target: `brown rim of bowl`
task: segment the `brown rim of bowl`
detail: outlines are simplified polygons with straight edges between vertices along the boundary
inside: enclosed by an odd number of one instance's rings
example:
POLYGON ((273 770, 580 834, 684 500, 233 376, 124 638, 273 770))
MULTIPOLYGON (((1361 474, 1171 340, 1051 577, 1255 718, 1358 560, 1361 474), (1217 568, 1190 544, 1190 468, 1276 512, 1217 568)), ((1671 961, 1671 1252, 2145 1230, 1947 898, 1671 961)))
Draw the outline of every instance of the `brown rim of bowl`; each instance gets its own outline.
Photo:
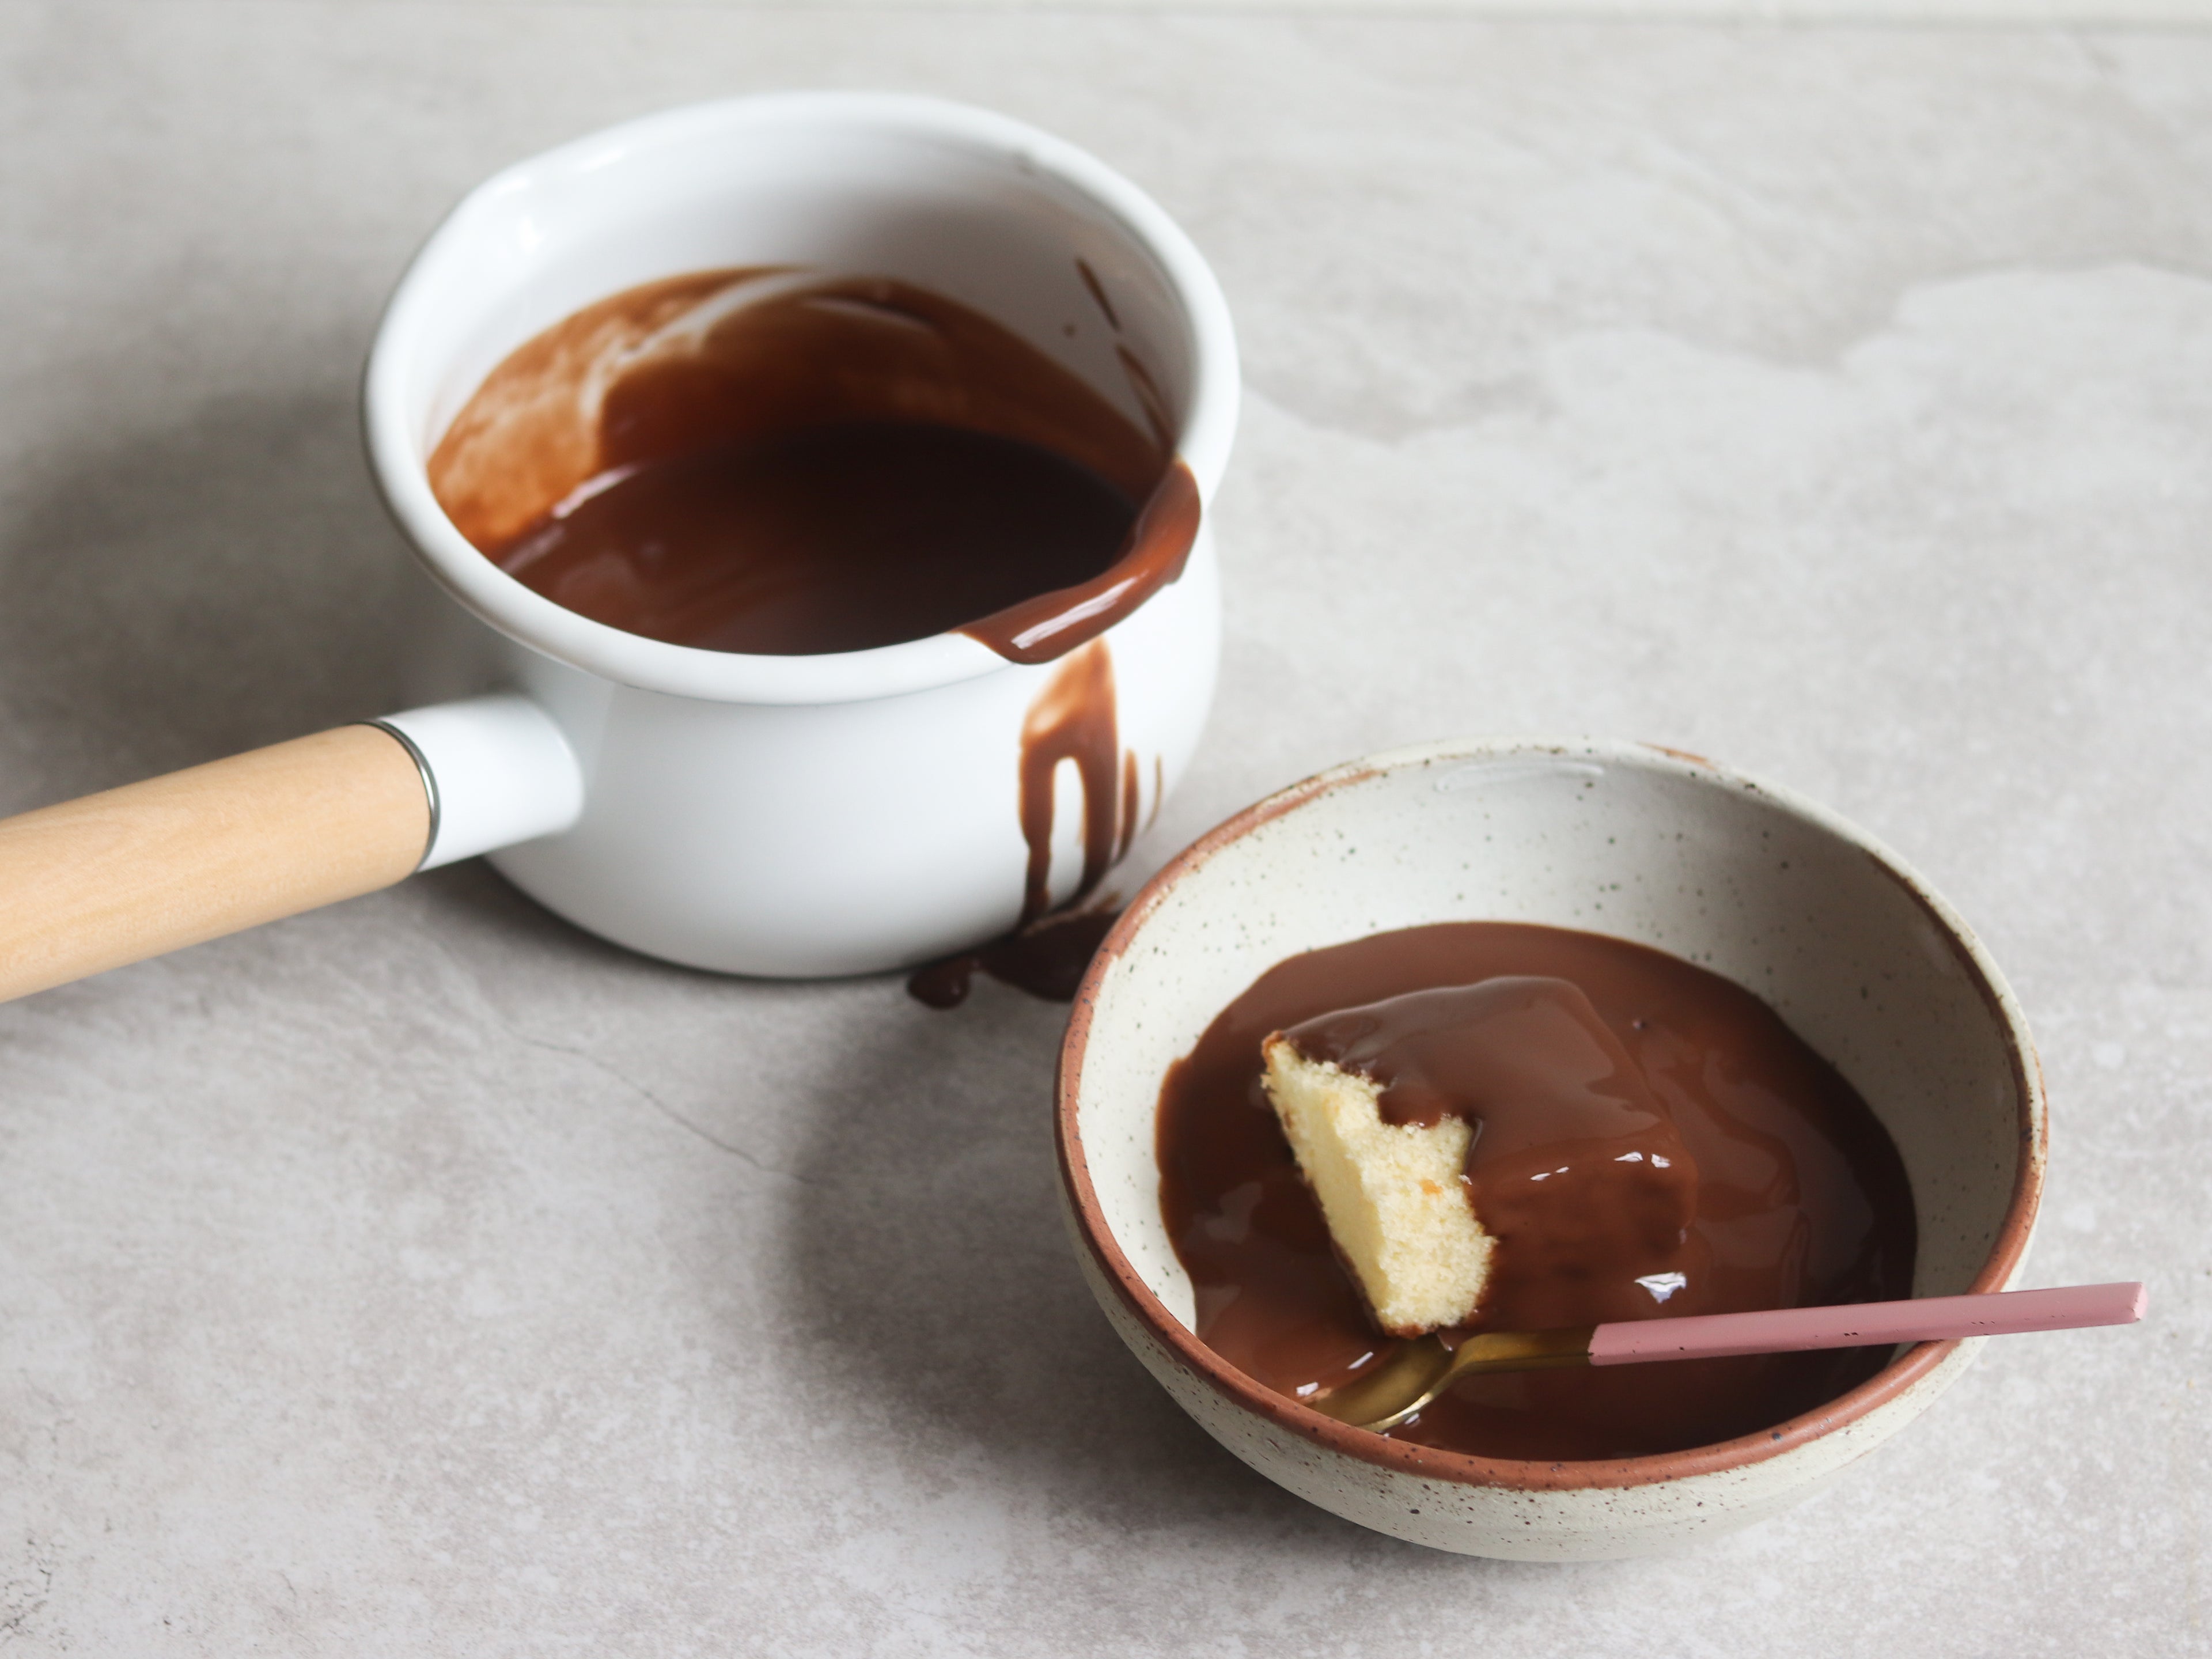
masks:
POLYGON ((1647 744, 1531 742, 1395 752, 1318 774, 1244 809, 1180 852, 1145 885, 1102 943, 1077 994, 1061 1048, 1056 1078, 1055 1139, 1060 1170, 1085 1247, 1131 1313, 1215 1391, 1294 1436, 1385 1469, 1468 1485, 1528 1491, 1630 1487, 1723 1472, 1781 1456, 1861 1419, 1928 1376, 1960 1346, 1956 1340, 1915 1345, 1869 1380, 1818 1408, 1753 1435, 1673 1453, 1614 1460, 1546 1462, 1492 1458, 1409 1444, 1344 1425, 1267 1389, 1221 1359, 1167 1310, 1121 1253, 1103 1222, 1077 1130, 1077 1091, 1100 981, 1169 890, 1224 847, 1320 797, 1402 766, 1504 749, 1565 755, 1586 749, 1636 751, 1705 782, 1728 781, 1829 830, 1840 831, 1904 888, 1935 924, 2003 1030, 2019 1106, 2022 1148, 2009 1205, 1988 1260, 1968 1288, 1976 1293, 2002 1290, 2025 1255, 2041 1188, 2048 1146, 2040 1066, 2021 1012, 1967 926, 1893 853, 1813 802, 1716 765, 1647 744))

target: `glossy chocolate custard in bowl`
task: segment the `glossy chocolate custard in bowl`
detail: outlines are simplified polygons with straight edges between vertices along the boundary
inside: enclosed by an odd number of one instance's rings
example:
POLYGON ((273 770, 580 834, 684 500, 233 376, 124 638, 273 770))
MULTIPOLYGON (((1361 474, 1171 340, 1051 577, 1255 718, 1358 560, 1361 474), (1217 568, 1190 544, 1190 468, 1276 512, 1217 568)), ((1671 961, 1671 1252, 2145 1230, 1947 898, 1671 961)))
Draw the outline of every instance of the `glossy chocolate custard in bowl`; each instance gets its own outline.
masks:
POLYGON ((961 629, 1016 662, 1048 661, 1103 631, 1180 574, 1198 529, 1199 499, 1157 387, 1133 354, 1119 354, 1141 426, 1100 392, 1014 331, 948 297, 893 279, 751 268, 697 272, 641 285, 587 307, 518 347, 485 379, 447 429, 427 465, 431 489, 457 528, 493 562, 536 592, 592 620, 675 645, 784 656, 866 650, 961 629))
MULTIPOLYGON (((1401 1129, 1465 1123, 1463 1164, 1445 1174, 1490 1242, 1478 1301, 1443 1336, 1909 1297, 1915 1255, 1914 1206, 1899 1154, 1865 1102, 1763 1001, 1723 978, 1656 950, 1595 934, 1526 924, 1462 921, 1401 930, 1316 950, 1277 964, 1226 1008, 1164 1080, 1156 1127, 1164 1218, 1195 1291, 1196 1334, 1228 1363, 1286 1397, 1310 1401, 1370 1371, 1404 1339, 1386 1333, 1334 1240, 1270 1099, 1263 1048, 1285 1041, 1303 1060, 1372 1085, 1381 1123, 1401 1129)), ((1890 1357, 1887 1347, 1472 1376, 1391 1433, 1395 1439, 1483 1456, 1550 1461, 1630 1458, 1690 1449, 1758 1432, 1814 1408, 1874 1376, 1890 1357)))

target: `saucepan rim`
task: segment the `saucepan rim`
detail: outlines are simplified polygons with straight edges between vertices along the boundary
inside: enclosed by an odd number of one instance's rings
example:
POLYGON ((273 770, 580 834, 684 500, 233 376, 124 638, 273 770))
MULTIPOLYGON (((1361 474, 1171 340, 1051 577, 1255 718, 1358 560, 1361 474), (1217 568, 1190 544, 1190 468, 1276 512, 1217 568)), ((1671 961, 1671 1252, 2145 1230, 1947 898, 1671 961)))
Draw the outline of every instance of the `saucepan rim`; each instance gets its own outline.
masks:
POLYGON ((677 155, 702 145, 733 143, 763 129, 828 125, 961 147, 1063 186, 1115 224, 1156 266, 1183 312, 1190 343, 1190 392, 1176 447, 1209 509, 1233 440, 1242 385, 1233 328, 1217 278, 1187 234, 1137 185, 1080 148, 1011 117, 951 100, 908 94, 793 91, 711 101, 661 112, 592 133, 512 166, 469 191, 418 250, 386 306, 363 374, 363 427, 372 475, 386 507, 429 575, 454 599, 497 630, 549 656, 619 684, 684 697, 743 703, 800 704, 843 702, 932 689, 1016 666, 977 641, 955 632, 863 651, 800 656, 757 655, 682 646, 635 635, 581 616, 536 592, 485 558, 453 525, 430 490, 409 403, 418 338, 438 306, 446 270, 478 241, 486 222, 511 216, 514 200, 560 181, 644 155, 677 155))

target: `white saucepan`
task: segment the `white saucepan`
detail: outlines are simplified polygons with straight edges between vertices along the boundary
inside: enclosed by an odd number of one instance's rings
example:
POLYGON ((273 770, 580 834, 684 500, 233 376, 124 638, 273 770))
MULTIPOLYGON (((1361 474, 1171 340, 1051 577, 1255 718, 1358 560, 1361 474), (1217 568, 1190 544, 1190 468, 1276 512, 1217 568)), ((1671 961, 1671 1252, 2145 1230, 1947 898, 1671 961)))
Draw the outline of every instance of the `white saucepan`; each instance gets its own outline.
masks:
POLYGON ((1218 284, 1188 239, 1143 192, 1085 153, 1029 126, 975 108, 901 95, 799 94, 718 102, 653 115, 566 145, 495 177, 465 198, 416 256, 390 304, 367 367, 364 422, 375 479, 437 590, 408 645, 412 688, 427 706, 0 822, 0 996, 11 996, 387 884, 418 870, 483 854, 541 902, 592 931, 646 953, 711 969, 788 977, 886 969, 948 952, 1011 927, 1024 912, 1034 841, 1054 902, 1073 894, 1085 866, 1083 780, 1072 763, 1053 774, 1051 823, 1025 839, 1018 791, 1024 730, 1082 653, 1094 690, 1104 653, 1115 723, 1114 853, 1174 785, 1193 750, 1212 696, 1220 640, 1217 563, 1206 519, 1229 453, 1239 398, 1236 345, 1218 284), (1156 385, 1203 507, 1199 536, 1180 577, 1067 658, 1022 665, 957 632, 871 650, 814 656, 745 655, 674 645, 621 631, 562 608, 506 574, 459 534, 431 492, 424 462, 473 389, 516 346, 596 300, 658 277, 763 264, 897 278, 989 315, 1071 369, 1133 419, 1144 413, 1130 360, 1156 385))

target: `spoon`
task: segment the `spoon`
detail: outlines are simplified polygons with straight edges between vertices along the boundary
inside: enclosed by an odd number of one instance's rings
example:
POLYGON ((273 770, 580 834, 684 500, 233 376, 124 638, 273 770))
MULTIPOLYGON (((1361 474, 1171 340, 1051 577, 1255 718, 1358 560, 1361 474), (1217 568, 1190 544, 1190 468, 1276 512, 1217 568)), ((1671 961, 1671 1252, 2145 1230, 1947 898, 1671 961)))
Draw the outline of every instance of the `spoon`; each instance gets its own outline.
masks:
POLYGON ((2145 1288, 2132 1282, 1852 1304, 1608 1323, 1546 1331, 1486 1333, 1467 1338, 1450 1349, 1434 1334, 1408 1342, 1376 1370, 1304 1403, 1335 1419, 1378 1433, 1401 1425, 1465 1376, 1480 1374, 1925 1341, 2136 1322, 2144 1314, 2145 1288))

